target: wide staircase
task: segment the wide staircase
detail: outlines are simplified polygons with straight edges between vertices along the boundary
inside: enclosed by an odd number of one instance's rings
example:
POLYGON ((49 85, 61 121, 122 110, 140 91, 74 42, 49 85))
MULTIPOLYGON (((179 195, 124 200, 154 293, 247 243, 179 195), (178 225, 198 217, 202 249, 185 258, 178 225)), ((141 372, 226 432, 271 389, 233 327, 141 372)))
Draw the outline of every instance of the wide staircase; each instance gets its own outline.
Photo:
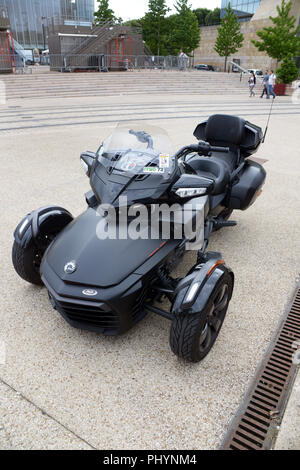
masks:
POLYGON ((110 96, 148 94, 171 94, 220 95, 227 95, 234 96, 238 94, 247 94, 248 90, 247 77, 240 82, 239 74, 230 74, 218 72, 184 71, 138 70, 123 72, 95 73, 67 73, 52 72, 46 73, 45 66, 34 66, 32 74, 0 76, 6 85, 7 100, 25 98, 32 99, 76 97, 110 96))

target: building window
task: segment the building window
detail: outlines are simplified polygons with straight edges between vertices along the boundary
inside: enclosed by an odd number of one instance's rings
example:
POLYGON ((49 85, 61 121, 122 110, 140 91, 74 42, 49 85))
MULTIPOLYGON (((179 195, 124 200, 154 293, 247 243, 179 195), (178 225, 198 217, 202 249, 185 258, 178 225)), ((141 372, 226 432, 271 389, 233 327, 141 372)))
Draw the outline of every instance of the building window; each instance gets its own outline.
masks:
POLYGON ((47 25, 47 18, 55 18, 55 21, 63 24, 66 19, 77 21, 83 21, 92 24, 94 17, 94 0, 75 0, 75 2, 71 0, 0 0, 0 4, 7 8, 10 20, 11 29, 15 40, 26 49, 35 49, 33 48, 44 49, 44 44, 42 19, 44 17, 47 25))
POLYGON ((223 18, 225 14, 225 10, 227 7, 229 3, 237 16, 239 17, 240 21, 247 21, 251 19, 251 18, 257 10, 261 2, 261 0, 222 0, 221 11, 221 18, 223 18))

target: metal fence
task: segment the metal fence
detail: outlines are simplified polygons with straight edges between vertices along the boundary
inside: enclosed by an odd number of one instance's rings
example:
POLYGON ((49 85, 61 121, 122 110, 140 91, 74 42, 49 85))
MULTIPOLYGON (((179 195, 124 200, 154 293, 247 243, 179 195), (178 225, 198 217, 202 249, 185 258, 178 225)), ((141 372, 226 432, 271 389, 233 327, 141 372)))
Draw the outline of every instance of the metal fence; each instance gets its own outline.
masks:
POLYGON ((7 54, 0 54, 0 74, 8 74, 12 73, 21 74, 25 74, 27 73, 32 74, 32 68, 28 67, 25 63, 18 58, 16 58, 13 62, 11 55, 7 54))
MULTIPOLYGON (((215 71, 224 71, 224 58, 218 57, 209 57, 202 59, 187 58, 175 56, 163 56, 141 55, 134 56, 126 55, 113 55, 95 54, 91 55, 75 54, 65 54, 53 55, 42 58, 41 63, 50 65, 51 70, 68 71, 85 70, 92 69, 100 71, 129 70, 141 70, 145 69, 150 70, 189 70, 198 64, 204 64, 211 65, 215 71)), ((276 70, 276 64, 272 59, 260 57, 251 58, 251 63, 248 57, 240 57, 238 61, 233 58, 228 58, 226 72, 239 72, 238 64, 245 69, 260 69, 263 71, 267 68, 276 70), (237 67, 231 63, 232 59, 236 63, 237 67)), ((295 58, 296 62, 300 70, 300 58, 295 58)))
MULTIPOLYGON (((188 70, 192 67, 192 63, 190 59, 182 58, 171 56, 154 56, 146 55, 132 56, 128 55, 82 54, 51 54, 40 56, 39 61, 40 65, 45 66, 50 66, 51 71, 67 72, 86 71, 96 71, 100 72, 115 71, 150 70, 188 70)), ((21 61, 17 55, 2 54, 0 58, 0 73, 8 72, 12 72, 16 69, 26 69, 27 64, 25 60, 21 61)), ((29 64, 32 65, 32 60, 29 64)))
POLYGON ((110 71, 117 70, 141 70, 146 69, 151 70, 155 69, 164 70, 189 70, 192 66, 192 61, 189 59, 172 56, 152 56, 141 55, 137 56, 121 55, 107 55, 101 54, 79 55, 65 54, 53 55, 53 54, 46 57, 43 57, 41 63, 50 65, 51 70, 67 71, 86 70, 110 71))
MULTIPOLYGON (((219 58, 212 60, 207 59, 194 61, 192 58, 184 58, 176 56, 162 56, 140 55, 135 56, 129 55, 81 54, 52 54, 40 56, 39 64, 50 66, 50 70, 64 72, 89 71, 95 71, 99 72, 114 71, 151 70, 178 70, 187 71, 193 69, 195 65, 200 63, 204 64, 213 65, 215 71, 224 71, 224 58, 219 58)), ((17 69, 19 73, 26 73, 26 63, 20 59, 18 55, 12 56, 8 54, 0 54, 0 73, 13 71, 17 69)), ((252 64, 249 63, 249 58, 243 57, 239 64, 233 64, 229 59, 227 63, 227 71, 240 73, 240 66, 246 70, 252 68, 252 64)), ((296 62, 300 69, 300 57, 297 57, 296 62)), ((270 69, 266 63, 260 70, 264 71, 266 67, 270 69)))

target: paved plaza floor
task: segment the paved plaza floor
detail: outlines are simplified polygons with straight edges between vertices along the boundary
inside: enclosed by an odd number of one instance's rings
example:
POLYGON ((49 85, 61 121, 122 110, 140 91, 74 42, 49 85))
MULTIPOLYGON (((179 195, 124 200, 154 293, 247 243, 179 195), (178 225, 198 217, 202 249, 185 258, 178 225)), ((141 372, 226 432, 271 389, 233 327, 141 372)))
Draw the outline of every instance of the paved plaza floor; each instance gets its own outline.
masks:
MULTIPOLYGON (((218 448, 276 328, 285 306, 293 290, 300 265, 300 165, 299 150, 300 104, 293 104, 290 97, 278 97, 275 101, 267 138, 256 156, 266 160, 267 180, 263 194, 247 212, 234 212, 233 219, 238 222, 237 227, 224 229, 212 235, 210 249, 220 251, 237 278, 234 295, 223 327, 214 348, 203 362, 195 365, 185 363, 171 353, 168 342, 170 325, 168 321, 152 314, 122 337, 107 337, 71 328, 51 306, 45 289, 26 284, 14 272, 11 261, 11 250, 14 228, 23 216, 32 210, 49 204, 60 205, 77 215, 85 210, 84 193, 89 190, 89 183, 80 166, 79 155, 82 150, 96 150, 103 138, 107 136, 119 121, 142 120, 166 128, 176 148, 194 142, 193 131, 198 123, 214 113, 237 114, 265 128, 271 102, 246 96, 150 96, 146 94, 135 96, 10 101, 0 107, 1 172, 0 177, 1 222, 0 229, 0 343, 7 353, 0 366, 0 449, 214 449, 218 448)), ((195 262, 195 253, 189 253, 176 273, 184 275, 195 262)))

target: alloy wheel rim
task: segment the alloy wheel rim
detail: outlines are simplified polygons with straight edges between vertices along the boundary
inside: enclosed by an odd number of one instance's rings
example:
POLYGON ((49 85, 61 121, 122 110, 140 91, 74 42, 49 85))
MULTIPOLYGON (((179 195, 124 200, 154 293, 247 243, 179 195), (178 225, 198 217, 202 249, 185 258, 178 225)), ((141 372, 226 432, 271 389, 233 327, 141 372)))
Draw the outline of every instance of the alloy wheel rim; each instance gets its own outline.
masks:
POLYGON ((199 340, 199 346, 201 351, 206 350, 211 343, 211 342, 215 340, 219 332, 223 322, 224 318, 224 313, 228 304, 229 298, 229 288, 228 284, 223 284, 217 291, 212 302, 211 308, 207 315, 207 319, 204 327, 201 333, 199 340))

